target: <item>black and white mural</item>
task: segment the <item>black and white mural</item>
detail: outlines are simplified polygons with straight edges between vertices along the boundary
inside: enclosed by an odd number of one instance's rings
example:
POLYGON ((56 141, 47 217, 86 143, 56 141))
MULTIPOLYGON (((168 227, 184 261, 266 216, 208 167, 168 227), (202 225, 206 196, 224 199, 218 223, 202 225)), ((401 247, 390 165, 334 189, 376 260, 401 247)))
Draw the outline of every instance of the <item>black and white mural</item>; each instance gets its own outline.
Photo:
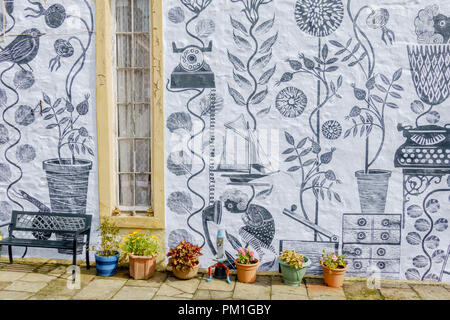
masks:
MULTIPOLYGON (((93 0, 72 1, 4 0, 1 13, 0 72, 0 220, 7 223, 10 219, 12 210, 90 214, 94 216, 94 225, 98 226, 98 192, 96 151, 95 62, 95 5, 93 0)), ((64 251, 29 249, 26 256, 66 258, 64 251)), ((33 237, 64 237, 64 235, 36 234, 33 237)), ((16 247, 13 254, 23 256, 24 250, 16 247)))
POLYGON ((450 201, 450 113, 445 110, 450 93, 450 5, 441 1, 299 0, 170 0, 164 2, 166 151, 166 199, 167 243, 169 247, 184 239, 202 246, 206 254, 200 258, 202 266, 207 267, 216 253, 215 242, 218 228, 226 230, 226 250, 230 266, 236 249, 247 246, 256 252, 261 261, 260 271, 277 270, 276 256, 280 250, 294 248, 313 259, 311 273, 320 273, 318 259, 322 250, 339 250, 349 258, 349 273, 356 276, 367 276, 380 271, 383 277, 420 280, 450 281, 448 216, 450 201))

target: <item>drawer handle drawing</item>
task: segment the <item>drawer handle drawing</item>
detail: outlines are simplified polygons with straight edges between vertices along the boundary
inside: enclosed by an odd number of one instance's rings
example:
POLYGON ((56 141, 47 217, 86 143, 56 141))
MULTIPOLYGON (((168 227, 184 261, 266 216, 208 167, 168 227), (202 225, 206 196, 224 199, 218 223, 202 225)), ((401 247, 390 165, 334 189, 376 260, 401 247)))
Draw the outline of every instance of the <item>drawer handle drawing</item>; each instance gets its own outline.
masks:
POLYGON ((378 256, 384 256, 386 254, 386 250, 383 248, 379 248, 377 251, 378 256))
POLYGON ((376 262, 378 263, 376 264, 379 269, 384 269, 386 265, 385 264, 384 262, 378 261, 380 262, 376 262))
POLYGON ((353 264, 354 269, 358 269, 358 270, 362 268, 362 263, 359 261, 355 261, 353 264))
POLYGON ((359 232, 357 235, 358 240, 364 240, 366 238, 366 234, 363 232, 359 232))
POLYGON ((359 220, 358 218, 357 224, 360 226, 366 226, 367 222, 368 221, 364 218, 360 218, 359 220))
POLYGON ((381 239, 383 240, 387 240, 391 237, 390 236, 388 232, 383 232, 381 235, 381 239))
POLYGON ((382 221, 382 225, 386 227, 391 225, 391 223, 389 219, 383 219, 382 221))

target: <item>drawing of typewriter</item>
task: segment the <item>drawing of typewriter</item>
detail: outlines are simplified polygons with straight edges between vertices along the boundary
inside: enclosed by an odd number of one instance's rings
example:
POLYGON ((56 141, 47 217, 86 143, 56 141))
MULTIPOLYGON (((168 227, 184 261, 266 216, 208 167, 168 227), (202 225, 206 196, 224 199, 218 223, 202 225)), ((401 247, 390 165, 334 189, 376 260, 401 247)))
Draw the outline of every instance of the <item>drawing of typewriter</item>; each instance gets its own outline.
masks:
POLYGON ((450 124, 447 124, 443 127, 431 125, 420 126, 414 129, 409 126, 403 127, 400 123, 397 128, 402 131, 407 140, 396 152, 394 161, 395 167, 418 169, 428 169, 435 170, 450 169, 450 124))
POLYGON ((190 45, 179 49, 173 41, 172 45, 174 53, 181 53, 180 63, 174 70, 171 75, 171 89, 198 88, 215 88, 215 83, 214 74, 211 70, 210 66, 204 61, 204 52, 212 52, 212 41, 210 41, 208 47, 202 48, 194 45, 190 45))

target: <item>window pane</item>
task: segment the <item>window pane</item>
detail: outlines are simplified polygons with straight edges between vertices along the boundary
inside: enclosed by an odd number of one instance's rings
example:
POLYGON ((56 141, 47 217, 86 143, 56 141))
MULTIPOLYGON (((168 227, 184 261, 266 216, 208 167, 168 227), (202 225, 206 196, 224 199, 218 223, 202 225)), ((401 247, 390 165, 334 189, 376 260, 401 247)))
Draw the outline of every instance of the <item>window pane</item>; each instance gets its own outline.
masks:
POLYGON ((134 135, 134 114, 133 110, 134 110, 132 103, 127 105, 118 105, 118 133, 119 137, 133 137, 134 135))
POLYGON ((151 121, 150 112, 151 112, 149 104, 137 104, 139 105, 135 105, 134 112, 135 112, 135 116, 136 122, 135 120, 136 136, 139 137, 151 137, 151 121))
POLYGON ((141 206, 145 206, 150 205, 150 175, 141 174, 137 174, 136 177, 136 205, 141 206))
POLYGON ((133 73, 131 71, 123 70, 118 70, 117 73, 117 102, 123 104, 129 103, 133 102, 133 96, 132 77, 133 73))
POLYGON ((151 50, 150 43, 150 34, 136 34, 134 38, 135 40, 135 57, 134 66, 142 68, 147 67, 149 66, 151 57, 150 54, 151 50))
POLYGON ((150 13, 149 0, 135 0, 134 15, 134 31, 137 32, 150 32, 150 16, 149 18, 150 13))
POLYGON ((123 139, 119 140, 119 172, 128 172, 126 173, 134 172, 134 154, 133 150, 134 146, 133 147, 134 143, 133 139, 123 139))
POLYGON ((132 47, 131 45, 132 39, 131 35, 117 35, 117 45, 116 43, 117 51, 116 56, 117 62, 117 66, 123 68, 127 68, 132 66, 132 47))
POLYGON ((140 172, 145 173, 150 171, 149 162, 150 155, 149 140, 136 140, 136 151, 135 153, 136 157, 135 162, 136 160, 135 168, 136 172, 140 172))
POLYGON ((131 174, 120 174, 119 177, 120 192, 119 193, 120 203, 121 205, 130 206, 134 206, 134 176, 131 174))
POLYGON ((131 24, 132 26, 131 13, 131 7, 130 3, 132 3, 128 0, 116 0, 116 28, 117 32, 130 32, 132 29, 131 24))

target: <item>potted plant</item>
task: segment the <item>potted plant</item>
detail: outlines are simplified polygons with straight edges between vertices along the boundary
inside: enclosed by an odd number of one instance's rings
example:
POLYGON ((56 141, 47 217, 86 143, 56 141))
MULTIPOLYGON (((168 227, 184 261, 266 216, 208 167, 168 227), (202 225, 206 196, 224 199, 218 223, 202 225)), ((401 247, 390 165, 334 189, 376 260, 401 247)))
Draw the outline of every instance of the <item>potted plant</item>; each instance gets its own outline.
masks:
POLYGON ((284 283, 289 286, 299 286, 305 274, 307 269, 311 265, 311 260, 294 250, 285 250, 280 254, 279 258, 279 262, 281 270, 283 277, 284 283))
POLYGON ((237 275, 238 281, 245 283, 253 283, 256 279, 256 275, 259 263, 259 260, 254 257, 254 252, 246 248, 244 249, 239 249, 237 254, 237 258, 235 259, 235 263, 237 271, 237 275))
POLYGON ((386 44, 395 42, 395 33, 387 27, 390 15, 387 9, 381 8, 375 10, 368 6, 361 7, 355 16, 351 11, 351 0, 349 0, 347 9, 352 25, 353 23, 354 38, 350 38, 346 44, 335 41, 330 42, 339 50, 335 55, 351 68, 360 68, 364 74, 364 83, 352 84, 354 94, 357 104, 353 106, 346 118, 353 124, 345 131, 344 138, 351 136, 365 139, 364 154, 364 169, 355 172, 360 200, 361 213, 384 213, 385 209, 389 182, 391 175, 391 170, 371 168, 380 156, 385 144, 387 110, 392 109, 397 109, 402 98, 400 94, 404 89, 398 83, 402 74, 402 69, 396 70, 392 76, 377 72, 374 45, 359 23, 363 20, 369 29, 379 29, 382 34, 382 39, 386 44), (365 14, 366 19, 362 19, 365 14))
POLYGON ((112 276, 116 273, 119 257, 119 252, 118 250, 120 241, 118 240, 119 228, 112 222, 108 219, 105 219, 100 225, 99 229, 96 231, 100 231, 101 239, 101 246, 100 250, 97 250, 95 255, 97 275, 107 277, 112 276))
POLYGON ((129 259, 129 268, 130 276, 136 280, 146 280, 153 276, 155 272, 158 244, 157 237, 142 233, 140 229, 125 236, 121 245, 121 249, 126 253, 129 259))
POLYGON ((183 240, 174 248, 170 249, 167 255, 169 258, 169 266, 171 266, 173 274, 179 279, 185 280, 194 278, 197 275, 199 266, 199 261, 198 257, 202 255, 200 247, 189 242, 183 240))
POLYGON ((344 281, 345 273, 347 269, 348 264, 345 260, 345 255, 338 255, 335 253, 326 253, 324 249, 321 260, 320 258, 320 263, 322 267, 323 271, 324 280, 325 284, 331 287, 342 287, 344 281))

